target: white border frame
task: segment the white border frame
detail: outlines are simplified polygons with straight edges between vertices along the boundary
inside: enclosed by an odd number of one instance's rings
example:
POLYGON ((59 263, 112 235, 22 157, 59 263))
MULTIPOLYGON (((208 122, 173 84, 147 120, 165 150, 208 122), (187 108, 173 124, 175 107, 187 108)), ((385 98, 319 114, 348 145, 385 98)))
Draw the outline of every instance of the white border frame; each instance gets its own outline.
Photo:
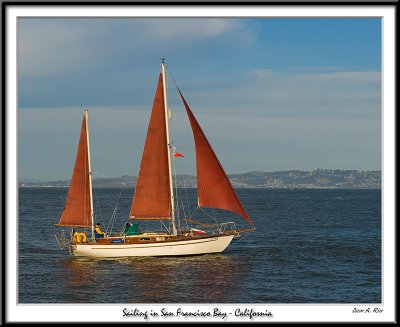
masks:
MULTIPOLYGON (((251 322, 298 322, 302 321, 313 322, 391 322, 395 321, 395 178, 395 26, 395 6, 271 6, 211 6, 186 6, 84 6, 80 5, 62 6, 50 6, 18 5, 14 6, 10 3, 5 7, 6 29, 6 120, 6 175, 6 209, 6 251, 7 255, 6 270, 6 322, 94 322, 94 317, 98 317, 100 322, 144 322, 143 318, 123 318, 123 309, 160 312, 166 306, 170 312, 175 312, 179 308, 194 312, 199 310, 212 312, 215 307, 221 311, 234 313, 237 308, 259 311, 271 310, 273 317, 266 318, 254 318, 251 322), (382 134, 382 178, 383 182, 382 199, 384 217, 382 227, 383 259, 382 288, 383 304, 308 305, 304 304, 282 305, 269 304, 227 305, 220 304, 206 305, 134 305, 130 304, 68 305, 25 305, 17 304, 17 261, 18 255, 16 246, 18 223, 17 141, 17 19, 24 16, 57 17, 151 17, 254 17, 381 17, 383 21, 382 43, 383 47, 382 134), (354 307, 364 309, 378 307, 384 310, 379 314, 356 314, 352 312, 354 307), (98 315, 98 306, 101 306, 101 315, 98 315)), ((147 322, 168 322, 172 321, 187 322, 218 322, 222 319, 208 318, 187 318, 175 319, 150 317, 147 322)), ((250 322, 248 318, 237 319, 233 314, 224 321, 250 322)))

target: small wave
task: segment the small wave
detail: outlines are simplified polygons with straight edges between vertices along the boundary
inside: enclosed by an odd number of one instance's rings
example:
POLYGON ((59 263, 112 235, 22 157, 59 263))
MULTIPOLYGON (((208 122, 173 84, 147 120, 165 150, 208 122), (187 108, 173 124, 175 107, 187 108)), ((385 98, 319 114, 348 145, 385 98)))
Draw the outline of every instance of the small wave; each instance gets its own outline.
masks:
POLYGON ((319 271, 312 271, 308 274, 312 277, 318 277, 323 276, 323 273, 319 271))
POLYGON ((32 245, 29 246, 25 245, 24 247, 20 247, 20 253, 21 255, 26 254, 53 254, 58 252, 61 250, 58 248, 52 248, 52 249, 40 247, 32 245))

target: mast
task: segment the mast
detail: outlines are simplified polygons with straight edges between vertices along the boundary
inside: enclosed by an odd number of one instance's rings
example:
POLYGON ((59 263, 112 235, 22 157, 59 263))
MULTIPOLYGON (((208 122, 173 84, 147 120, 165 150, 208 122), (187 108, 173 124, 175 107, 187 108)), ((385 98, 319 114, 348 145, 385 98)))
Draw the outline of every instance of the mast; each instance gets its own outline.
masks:
POLYGON ((162 59, 161 63, 163 83, 164 106, 165 112, 166 134, 167 140, 168 162, 169 175, 171 202, 171 215, 172 229, 173 235, 177 235, 177 232, 175 218, 175 214, 174 197, 172 173, 171 160, 171 148, 169 132, 169 120, 167 100, 166 82, 165 73, 165 69, 166 65, 164 61, 164 59, 162 59))
POLYGON ((92 172, 91 168, 90 151, 89 128, 88 130, 88 110, 85 110, 86 129, 87 137, 88 164, 89 182, 90 205, 91 228, 92 240, 94 240, 94 224, 93 205, 92 182, 92 172))

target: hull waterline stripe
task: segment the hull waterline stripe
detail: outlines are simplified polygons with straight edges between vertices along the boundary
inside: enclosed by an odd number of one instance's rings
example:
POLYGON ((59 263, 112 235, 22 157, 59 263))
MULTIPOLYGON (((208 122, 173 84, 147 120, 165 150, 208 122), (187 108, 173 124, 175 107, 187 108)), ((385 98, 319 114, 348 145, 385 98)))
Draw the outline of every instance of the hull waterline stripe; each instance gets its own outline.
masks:
MULTIPOLYGON (((214 242, 218 240, 218 237, 216 238, 203 241, 199 241, 191 243, 177 244, 168 244, 149 246, 138 246, 130 245, 132 246, 126 245, 128 246, 119 247, 117 247, 121 245, 117 245, 110 247, 98 247, 100 246, 95 247, 91 247, 92 250, 106 250, 125 249, 132 249, 151 248, 166 247, 177 246, 181 246, 194 245, 202 243, 214 242)), ((78 245, 86 246, 90 246, 89 244, 85 245, 86 244, 80 244, 78 245)))

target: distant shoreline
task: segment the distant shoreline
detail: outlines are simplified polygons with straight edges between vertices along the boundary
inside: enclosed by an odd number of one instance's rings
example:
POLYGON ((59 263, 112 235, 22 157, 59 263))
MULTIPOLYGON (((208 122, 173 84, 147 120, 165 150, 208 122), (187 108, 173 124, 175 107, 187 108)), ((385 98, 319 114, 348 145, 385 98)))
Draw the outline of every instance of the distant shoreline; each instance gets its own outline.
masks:
MULTIPOLYGON (((297 170, 268 172, 256 171, 239 174, 232 174, 228 176, 234 188, 253 189, 381 189, 382 187, 380 170, 373 171, 317 169, 312 171, 303 171, 297 170)), ((135 188, 137 176, 124 176, 113 178, 93 178, 93 188, 135 188)), ((71 181, 35 181, 27 179, 26 181, 21 180, 18 187, 68 187, 71 181)), ((184 188, 196 188, 197 184, 196 176, 188 175, 175 175, 177 187, 184 188)))
MULTIPOLYGON (((381 187, 377 188, 370 187, 368 188, 360 188, 352 187, 354 188, 334 187, 307 187, 309 188, 301 187, 292 188, 286 187, 280 187, 282 188, 274 187, 263 187, 265 188, 259 187, 260 188, 252 187, 235 187, 235 189, 242 189, 246 190, 255 189, 262 190, 266 189, 275 190, 381 190, 382 188, 381 187)), ((50 188, 68 189, 68 186, 30 186, 22 185, 24 186, 19 186, 19 188, 30 189, 38 188, 43 189, 45 188, 52 189, 50 188)), ((94 186, 93 189, 119 189, 119 187, 113 186, 97 186, 99 187, 94 186)), ((189 187, 191 188, 185 188, 191 190, 196 190, 196 188, 189 187)), ((130 187, 123 187, 121 188, 128 189, 133 189, 130 187)))

